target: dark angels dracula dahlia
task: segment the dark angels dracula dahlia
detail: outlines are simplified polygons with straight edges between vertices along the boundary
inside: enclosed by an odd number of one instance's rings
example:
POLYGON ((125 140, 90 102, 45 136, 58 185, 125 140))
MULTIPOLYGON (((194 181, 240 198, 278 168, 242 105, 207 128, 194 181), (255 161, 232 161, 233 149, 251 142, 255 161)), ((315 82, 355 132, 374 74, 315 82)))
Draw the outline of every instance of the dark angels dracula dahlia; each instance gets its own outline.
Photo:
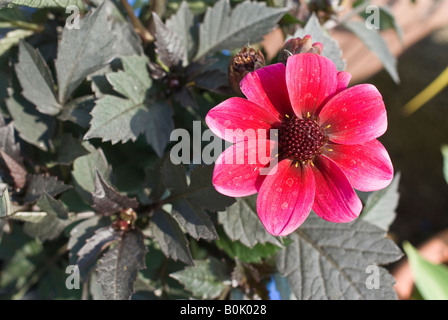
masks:
POLYGON ((243 197, 257 193, 257 212, 262 223, 268 232, 277 236, 285 236, 297 229, 305 220, 312 210, 323 219, 337 223, 350 222, 361 213, 362 204, 354 190, 373 191, 386 187, 393 178, 393 167, 388 153, 381 143, 376 139, 385 133, 387 126, 386 109, 380 93, 372 84, 362 84, 347 88, 351 75, 343 71, 339 73, 332 61, 315 53, 300 53, 288 58, 286 66, 282 63, 273 64, 249 73, 240 83, 241 90, 247 99, 236 97, 230 98, 210 110, 206 118, 209 127, 219 138, 226 139, 226 130, 264 130, 275 133, 256 137, 256 145, 275 146, 276 152, 271 153, 266 161, 245 162, 250 154, 260 152, 242 136, 235 135, 230 142, 235 143, 220 155, 214 168, 213 183, 218 191, 228 196, 243 197), (244 158, 227 164, 222 160, 234 157, 244 158), (267 174, 262 171, 267 167, 273 167, 267 174), (236 148, 243 148, 244 152, 237 153, 236 148))

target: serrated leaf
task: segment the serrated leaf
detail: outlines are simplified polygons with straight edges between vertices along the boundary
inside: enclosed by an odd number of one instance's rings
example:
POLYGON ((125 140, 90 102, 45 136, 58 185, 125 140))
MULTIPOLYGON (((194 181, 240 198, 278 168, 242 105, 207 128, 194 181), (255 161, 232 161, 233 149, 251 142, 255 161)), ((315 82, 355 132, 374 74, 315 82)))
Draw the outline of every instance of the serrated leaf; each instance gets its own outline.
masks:
POLYGON ((114 144, 120 142, 125 142, 130 140, 135 141, 139 135, 145 132, 147 142, 152 145, 157 154, 161 156, 166 145, 169 141, 169 137, 174 127, 173 118, 172 120, 173 112, 171 106, 164 102, 152 102, 148 101, 146 95, 151 86, 152 82, 147 67, 148 61, 147 57, 131 56, 122 59, 124 67, 124 71, 108 74, 107 78, 117 92, 124 96, 124 98, 110 95, 106 95, 97 101, 92 113, 93 118, 91 122, 91 126, 84 139, 101 138, 105 141, 110 141, 114 144))
POLYGON ((183 43, 184 52, 183 63, 184 66, 188 65, 188 63, 193 56, 196 48, 197 34, 197 29, 195 23, 194 15, 189 8, 187 1, 182 1, 182 2, 178 10, 168 19, 167 19, 165 24, 167 28, 176 34, 180 38, 183 43))
POLYGON ((186 289, 193 293, 194 296, 203 299, 214 299, 220 296, 223 291, 225 290, 228 285, 222 282, 228 280, 226 265, 213 258, 205 260, 195 260, 195 267, 187 267, 183 270, 172 273, 169 275, 184 285, 186 289))
POLYGON ((218 235, 212 222, 210 218, 207 213, 203 210, 201 206, 192 203, 185 199, 183 199, 173 204, 172 214, 186 232, 196 239, 200 239, 201 238, 209 240, 213 240, 218 238, 218 235))
POLYGON ((25 98, 34 104, 41 113, 52 115, 59 113, 62 108, 59 104, 56 98, 54 88, 54 84, 51 72, 41 54, 29 44, 23 41, 19 41, 19 61, 15 66, 16 73, 23 90, 22 93, 25 98), (40 86, 35 86, 37 82, 40 86))
POLYGON ((400 174, 397 174, 389 186, 381 190, 371 193, 368 198, 361 214, 362 219, 388 232, 390 226, 396 217, 396 208, 397 208, 400 196, 398 190, 400 178, 400 174))
POLYGON ((133 285, 137 278, 138 271, 145 268, 145 257, 147 250, 144 240, 144 236, 139 230, 135 229, 123 234, 122 238, 100 259, 100 263, 97 269, 98 275, 98 281, 101 285, 105 299, 110 300, 129 300, 134 292, 133 285))
POLYGON ((328 35, 320 24, 317 17, 314 12, 310 17, 306 24, 304 28, 301 28, 296 31, 293 37, 295 38, 298 37, 302 38, 307 35, 311 35, 313 43, 318 42, 322 43, 323 47, 322 55, 328 58, 334 62, 336 66, 337 70, 341 71, 345 70, 346 66, 346 62, 342 57, 342 51, 339 46, 337 42, 328 35))
POLYGON ((246 246, 251 248, 258 244, 270 243, 278 246, 281 245, 279 239, 269 234, 261 223, 256 210, 256 196, 251 196, 237 199, 235 204, 230 206, 224 211, 218 212, 218 222, 223 225, 224 230, 230 239, 239 241, 246 246))
POLYGON ((222 195, 221 193, 217 192, 212 183, 213 171, 214 165, 197 165, 192 171, 190 177, 191 182, 188 187, 187 191, 189 200, 198 204, 212 211, 222 211, 235 202, 234 198, 222 195))
POLYGON ((157 15, 158 14, 153 13, 152 17, 155 25, 155 37, 156 51, 160 60, 163 64, 169 68, 182 65, 185 58, 185 50, 184 43, 180 37, 175 33, 167 28, 157 15))
POLYGON ((85 156, 79 157, 74 161, 73 166, 72 176, 75 182, 75 186, 76 190, 84 200, 91 202, 92 198, 90 193, 94 192, 95 186, 95 170, 97 170, 107 183, 111 183, 110 182, 112 171, 102 150, 99 148, 85 156))
POLYGON ((93 12, 89 12, 84 18, 79 21, 80 28, 76 30, 65 28, 62 33, 62 39, 58 46, 57 58, 55 64, 59 88, 58 97, 58 101, 62 104, 67 102, 75 90, 88 75, 100 69, 108 64, 115 58, 120 55, 122 50, 121 43, 117 44, 116 33, 112 31, 113 22, 110 17, 112 13, 111 6, 114 6, 108 1, 104 1, 93 12))
POLYGON ((358 37, 366 46, 366 47, 376 55, 382 63, 384 67, 391 77, 396 84, 400 83, 400 79, 398 74, 397 65, 397 60, 395 56, 391 53, 388 47, 386 42, 381 35, 376 29, 367 29, 365 23, 357 21, 347 21, 342 25, 358 37))
POLYGON ((376 289, 368 288, 367 282, 372 275, 367 267, 387 264, 398 260, 402 255, 401 251, 391 240, 386 238, 386 232, 377 227, 359 219, 349 223, 335 223, 327 222, 312 213, 298 230, 289 237, 293 242, 277 254, 276 262, 278 271, 287 278, 295 297, 300 300, 319 299, 346 299, 350 300, 369 299, 396 299, 397 296, 393 288, 395 280, 383 267, 377 267, 380 286, 376 289))
POLYGON ((36 200, 46 193, 52 196, 56 196, 72 188, 70 185, 66 185, 63 181, 58 180, 58 178, 54 176, 39 175, 35 174, 36 175, 29 175, 27 178, 27 183, 25 187, 25 194, 23 198, 23 202, 30 203, 36 200))
POLYGON ((49 147, 51 144, 51 138, 55 124, 54 119, 37 111, 33 105, 22 97, 14 93, 10 92, 12 96, 5 101, 9 112, 13 120, 13 124, 19 135, 23 140, 35 146, 44 151, 48 151, 49 147))
POLYGON ((232 10, 230 4, 230 0, 219 0, 212 8, 208 8, 205 14, 204 20, 199 29, 199 47, 195 59, 202 57, 210 53, 213 53, 223 49, 229 50, 241 47, 248 43, 256 43, 262 40, 263 36, 271 31, 286 12, 288 8, 268 8, 264 2, 257 2, 245 1, 238 5, 232 10))
POLYGON ((53 215, 61 219, 68 219, 68 212, 62 202, 54 198, 46 192, 44 192, 36 204, 42 211, 47 213, 48 214, 53 215))
POLYGON ((81 10, 84 10, 85 8, 84 2, 81 0, 5 0, 5 3, 0 4, 0 8, 6 5, 11 4, 19 6, 25 6, 35 8, 65 8, 68 6, 73 5, 77 7, 81 10))
POLYGON ((90 272, 96 264, 96 261, 101 252, 103 251, 111 244, 119 238, 119 234, 109 227, 102 227, 104 228, 97 229, 93 235, 89 238, 85 239, 85 244, 81 247, 77 253, 78 259, 76 260, 80 273, 81 278, 86 281, 88 277, 90 272))
POLYGON ((73 265, 77 264, 77 260, 79 259, 78 254, 79 250, 83 247, 88 239, 95 235, 96 230, 98 230, 110 224, 110 219, 98 216, 94 216, 79 223, 71 229, 70 233, 70 237, 68 241, 67 248, 70 250, 69 259, 70 264, 73 265))
POLYGON ((167 158, 164 163, 162 169, 162 178, 165 185, 171 192, 169 199, 173 205, 172 214, 186 231, 195 238, 215 239, 217 235, 215 228, 204 208, 211 210, 220 210, 233 203, 234 199, 219 194, 214 188, 212 184, 212 166, 198 166, 192 172, 190 177, 191 183, 187 184, 185 167, 182 165, 175 165, 167 158))
POLYGON ((132 199, 125 195, 120 194, 120 193, 108 185, 101 176, 101 174, 95 169, 95 189, 92 194, 93 204, 93 208, 99 213, 108 216, 125 209, 138 207, 138 202, 134 199, 132 199))
POLYGON ((160 169, 162 174, 161 176, 163 183, 168 190, 175 195, 185 193, 188 187, 186 177, 186 171, 185 166, 181 164, 177 165, 174 164, 166 158, 163 163, 160 169))
POLYGON ((147 111, 147 115, 148 119, 145 131, 145 137, 147 142, 151 145, 158 156, 160 157, 163 155, 165 148, 170 141, 170 137, 171 133, 174 129, 174 124, 173 120, 174 112, 171 106, 167 103, 163 101, 157 101, 151 105, 147 111))
POLYGON ((217 69, 213 69, 211 70, 207 70, 200 74, 195 77, 194 80, 196 87, 210 91, 222 94, 231 94, 231 90, 229 86, 229 81, 228 74, 221 71, 217 69))
POLYGON ((186 237, 176 221, 167 212, 162 209, 157 209, 152 218, 150 228, 152 235, 159 245, 162 251, 166 256, 170 257, 175 261, 179 260, 189 265, 193 265, 193 260, 186 237))
POLYGON ((417 289, 425 300, 448 300, 448 267, 443 264, 435 264, 430 262, 423 257, 421 255, 409 242, 404 242, 403 248, 408 258, 417 289))

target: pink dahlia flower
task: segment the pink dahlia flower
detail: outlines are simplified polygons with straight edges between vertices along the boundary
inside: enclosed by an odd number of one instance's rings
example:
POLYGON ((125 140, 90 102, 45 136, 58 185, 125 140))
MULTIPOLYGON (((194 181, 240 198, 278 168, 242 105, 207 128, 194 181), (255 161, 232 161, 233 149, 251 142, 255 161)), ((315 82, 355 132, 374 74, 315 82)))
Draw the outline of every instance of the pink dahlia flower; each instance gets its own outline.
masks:
POLYGON ((338 72, 333 61, 312 52, 290 56, 285 67, 282 63, 270 65, 248 74, 241 82, 241 90, 247 99, 235 97, 226 100, 210 110, 205 119, 212 132, 223 139, 229 140, 228 129, 239 133, 230 139, 234 144, 223 152, 218 158, 214 168, 213 183, 217 191, 228 196, 243 197, 257 193, 257 213, 267 232, 277 236, 285 236, 297 229, 305 220, 312 209, 320 218, 337 223, 350 222, 360 214, 363 205, 354 190, 367 191, 379 190, 387 186, 393 178, 393 167, 387 151, 376 138, 384 134, 387 127, 387 116, 382 96, 372 84, 362 84, 347 88, 351 75, 346 72, 338 72), (277 132, 273 135, 256 135, 256 144, 248 143, 246 135, 240 134, 248 130, 277 132), (248 161, 249 156, 260 153, 258 146, 264 146, 270 154, 266 157, 257 157, 257 161, 248 161), (261 172, 268 167, 273 167, 268 174, 261 172), (241 147, 245 152, 236 152, 241 147), (237 161, 226 161, 223 159, 233 159, 237 161), (277 152, 272 154, 275 145, 277 152))

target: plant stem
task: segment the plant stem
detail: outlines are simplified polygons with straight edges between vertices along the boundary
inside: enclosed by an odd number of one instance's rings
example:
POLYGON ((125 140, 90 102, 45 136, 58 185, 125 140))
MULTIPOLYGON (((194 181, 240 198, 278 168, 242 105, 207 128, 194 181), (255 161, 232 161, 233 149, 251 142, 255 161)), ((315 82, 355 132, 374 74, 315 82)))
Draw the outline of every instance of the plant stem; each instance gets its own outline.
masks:
POLYGON ((141 37, 143 42, 148 43, 154 41, 154 37, 153 36, 143 25, 139 19, 135 15, 133 9, 129 3, 125 0, 121 0, 121 2, 133 25, 135 30, 140 36, 141 37))

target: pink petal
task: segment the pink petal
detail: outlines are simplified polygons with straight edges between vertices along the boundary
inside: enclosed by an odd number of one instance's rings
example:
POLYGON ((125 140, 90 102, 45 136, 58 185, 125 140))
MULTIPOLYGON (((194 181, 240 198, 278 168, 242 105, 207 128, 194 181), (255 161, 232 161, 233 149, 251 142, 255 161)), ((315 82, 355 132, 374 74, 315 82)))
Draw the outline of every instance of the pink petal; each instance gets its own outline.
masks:
POLYGON ((314 162, 313 170, 315 179, 316 189, 315 199, 313 209, 318 216, 325 220, 338 223, 349 222, 356 218, 360 213, 362 208, 362 204, 348 180, 340 168, 331 160, 323 156, 319 156, 314 162))
POLYGON ((328 148, 332 148, 333 152, 327 152, 325 155, 334 161, 344 173, 353 187, 358 190, 363 191, 373 191, 382 189, 389 185, 393 178, 394 169, 391 160, 387 151, 381 143, 376 139, 365 143, 356 145, 345 145, 329 144, 328 148))
POLYGON ((232 97, 221 103, 209 111, 205 119, 208 126, 215 135, 224 140, 232 142, 243 140, 245 138, 250 140, 254 133, 256 135, 258 129, 269 130, 273 124, 278 123, 280 119, 267 110, 254 103, 242 98, 232 97), (230 133, 234 133, 234 138, 230 133))
POLYGON ((383 134, 387 128, 387 116, 385 106, 381 95, 374 85, 367 84, 361 84, 347 89, 334 96, 323 108, 319 115, 320 123, 322 127, 330 127, 325 131, 331 141, 343 144, 360 144, 375 139, 383 134))
POLYGON ((352 76, 350 73, 343 71, 341 71, 337 73, 338 84, 337 85, 337 92, 339 92, 347 88, 352 76))
POLYGON ((225 150, 218 158, 215 164, 212 181, 214 186, 217 191, 225 195, 235 197, 243 197, 257 193, 266 175, 262 169, 266 167, 270 161, 276 159, 275 155, 272 151, 276 143, 268 140, 260 141, 244 141, 236 143, 225 150), (265 148, 261 149, 263 143, 265 148))
POLYGON ((286 69, 286 82, 292 107, 296 115, 301 118, 305 118, 309 112, 312 115, 318 115, 324 104, 337 90, 338 80, 337 76, 338 72, 333 62, 329 59, 317 54, 307 53, 294 55, 288 58, 286 69))
POLYGON ((313 174, 309 166, 300 166, 296 167, 291 160, 286 159, 277 164, 277 170, 275 174, 267 176, 261 186, 257 201, 257 211, 261 221, 267 231, 276 236, 285 236, 291 233, 299 227, 305 220, 309 214, 314 200, 315 187, 313 174))
POLYGON ((257 70, 246 75, 240 83, 241 90, 247 99, 263 107, 267 110, 281 118, 286 114, 291 114, 292 111, 286 86, 285 71, 285 65, 282 63, 277 63, 257 70))

